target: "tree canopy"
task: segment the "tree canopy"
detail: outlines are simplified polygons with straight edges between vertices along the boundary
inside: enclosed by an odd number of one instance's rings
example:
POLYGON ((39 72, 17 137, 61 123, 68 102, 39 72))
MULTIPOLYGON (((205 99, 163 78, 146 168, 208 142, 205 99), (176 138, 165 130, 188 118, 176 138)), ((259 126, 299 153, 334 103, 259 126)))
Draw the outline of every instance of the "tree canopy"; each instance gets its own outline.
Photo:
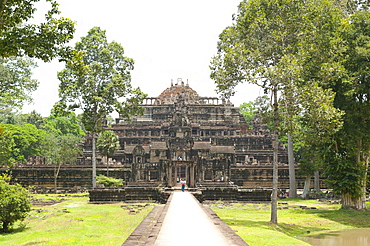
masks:
POLYGON ((14 146, 12 150, 11 158, 16 161, 23 162, 27 160, 28 156, 40 156, 41 147, 45 134, 43 130, 35 128, 36 126, 29 124, 20 125, 4 124, 0 124, 0 127, 4 128, 7 133, 6 137, 7 136, 12 138, 14 142, 14 146))
POLYGON ((370 152, 370 81, 369 77, 370 53, 369 45, 370 41, 370 14, 368 10, 359 8, 350 15, 345 29, 341 32, 341 36, 346 45, 346 49, 343 50, 342 55, 340 76, 331 76, 324 85, 336 92, 334 102, 336 107, 345 112, 343 126, 341 130, 337 132, 332 142, 326 146, 326 174, 328 177, 328 182, 336 192, 341 193, 342 197, 342 206, 359 209, 366 209, 366 186, 370 152))
POLYGON ((219 90, 225 97, 233 95, 235 86, 239 83, 248 82, 257 84, 276 95, 280 90, 279 101, 274 99, 274 112, 280 112, 274 115, 274 119, 279 118, 279 132, 292 132, 298 128, 307 151, 321 152, 317 159, 324 158, 326 174, 330 185, 342 195, 342 207, 351 207, 357 209, 366 209, 365 197, 366 177, 369 164, 369 92, 369 66, 370 14, 366 3, 353 1, 341 2, 330 0, 312 0, 308 1, 292 0, 244 0, 239 6, 239 11, 234 17, 235 22, 220 35, 218 54, 213 59, 211 65, 211 76, 215 81, 219 90))
POLYGON ((65 135, 69 134, 77 136, 84 136, 85 134, 81 127, 80 122, 78 118, 74 112, 69 112, 71 113, 64 115, 66 116, 57 116, 53 115, 53 114, 49 116, 44 118, 45 123, 44 126, 45 131, 46 131, 53 134, 54 135, 60 136, 61 135, 65 135))
POLYGON ((76 60, 77 62, 68 62, 65 69, 58 73, 58 77, 61 82, 59 93, 61 100, 56 106, 56 110, 62 108, 72 110, 78 108, 82 110, 82 121, 87 131, 97 132, 102 129, 102 118, 116 110, 124 117, 128 118, 133 114, 142 112, 141 108, 137 106, 146 96, 139 88, 133 88, 131 84, 131 76, 130 72, 133 68, 134 60, 124 56, 124 50, 122 46, 116 42, 112 42, 108 43, 105 31, 97 27, 93 27, 88 33, 87 37, 82 37, 80 42, 77 42, 75 46, 76 57, 81 58, 76 60))
POLYGON ((70 53, 69 49, 66 45, 73 37, 75 29, 74 22, 67 18, 59 17, 58 3, 53 0, 44 0, 50 3, 50 8, 45 15, 44 22, 37 24, 33 24, 29 21, 34 17, 36 10, 35 4, 41 0, 4 0, 0 2, 0 57, 19 57, 26 56, 34 58, 38 58, 46 62, 51 61, 54 57, 64 58, 69 57, 70 53))
POLYGON ((117 135, 112 131, 110 131, 106 130, 106 131, 101 132, 97 140, 97 148, 101 154, 105 156, 109 156, 113 155, 115 151, 119 149, 120 145, 119 144, 119 139, 117 135))
MULTIPOLYGON (((245 82, 254 83, 265 89, 265 92, 271 92, 274 118, 274 154, 273 163, 274 169, 271 222, 277 223, 276 208, 277 182, 277 144, 278 134, 284 133, 281 123, 289 123, 291 118, 299 114, 309 112, 313 103, 304 95, 308 94, 319 97, 332 91, 321 89, 318 85, 322 80, 323 75, 335 68, 337 64, 335 59, 342 46, 338 36, 338 32, 342 19, 342 13, 340 7, 332 0, 314 0, 310 1, 290 0, 246 0, 241 2, 238 8, 238 12, 234 17, 234 23, 222 32, 218 44, 218 52, 211 62, 211 78, 215 80, 219 92, 224 97, 229 97, 235 93, 234 89, 237 84, 245 82), (281 114, 282 105, 286 106, 285 115, 281 114), (287 119, 281 121, 282 116, 287 119)), ((340 112, 333 108, 333 104, 330 100, 325 103, 316 103, 317 109, 326 108, 332 110, 334 119, 340 118, 340 112)), ((286 129, 291 131, 292 125, 285 124, 286 129)), ((317 121, 321 122, 324 118, 317 121)))
POLYGON ((32 73, 32 69, 36 67, 36 63, 30 59, 25 57, 12 57, 4 58, 0 57, 0 105, 9 105, 13 107, 21 107, 24 102, 28 102, 32 101, 32 100, 29 94, 37 89, 38 81, 31 78, 32 73))
POLYGON ((92 132, 93 144, 93 189, 96 185, 96 138, 95 133, 102 131, 103 127, 104 118, 115 110, 124 118, 129 119, 132 114, 142 114, 143 109, 137 105, 142 102, 146 95, 138 88, 133 88, 131 84, 131 72, 134 63, 133 59, 124 56, 124 49, 118 42, 108 42, 106 36, 106 32, 98 27, 94 27, 88 32, 87 36, 81 38, 81 41, 76 43, 74 53, 76 58, 66 63, 65 69, 58 73, 58 78, 61 82, 60 84, 59 95, 61 99, 54 107, 54 112, 59 113, 78 108, 82 110, 82 114, 81 120, 86 130, 92 132))

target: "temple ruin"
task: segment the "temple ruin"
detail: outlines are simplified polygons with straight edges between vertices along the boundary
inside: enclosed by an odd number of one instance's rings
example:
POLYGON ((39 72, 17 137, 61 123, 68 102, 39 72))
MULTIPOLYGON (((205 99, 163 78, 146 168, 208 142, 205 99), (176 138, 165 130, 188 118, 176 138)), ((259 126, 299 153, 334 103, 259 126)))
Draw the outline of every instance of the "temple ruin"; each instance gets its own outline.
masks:
MULTIPOLYGON (((144 115, 133 117, 131 121, 118 117, 114 125, 106 128, 113 131, 119 136, 120 148, 115 154, 107 159, 98 153, 97 160, 97 173, 126 180, 126 193, 118 191, 119 196, 129 197, 136 192, 141 194, 134 187, 145 187, 146 192, 152 192, 155 196, 159 196, 156 190, 149 190, 155 187, 174 187, 180 179, 186 179, 188 187, 195 190, 203 190, 202 199, 208 199, 228 196, 232 199, 247 200, 252 198, 247 192, 259 190, 271 190, 272 180, 273 138, 266 125, 262 123, 261 117, 257 115, 252 126, 247 125, 238 108, 229 101, 222 100, 216 97, 202 97, 186 83, 179 79, 167 88, 157 97, 147 97, 143 102, 144 115), (219 194, 214 194, 218 187, 219 194), (128 187, 133 188, 130 193, 128 187), (243 188, 246 192, 240 193, 243 188), (225 192, 226 187, 230 189, 225 192)), ((58 176, 58 189, 70 192, 91 189, 92 185, 92 140, 91 135, 86 135, 83 145, 84 155, 79 158, 76 165, 63 165, 58 176)), ((54 184, 54 165, 46 165, 41 157, 32 157, 25 163, 19 164, 11 169, 13 175, 23 186, 33 186, 52 191, 54 184)), ((289 189, 289 174, 287 162, 287 151, 283 145, 279 143, 279 189, 289 189)), ((304 178, 297 177, 297 188, 303 188, 304 178)), ((98 199, 103 199, 101 194, 97 194, 98 199)), ((0 172, 6 171, 0 168, 0 172)))
MULTIPOLYGON (((271 166, 273 153, 272 142, 272 136, 266 125, 261 122, 261 118, 257 115, 252 126, 247 125, 243 117, 239 112, 239 108, 234 106, 230 101, 221 100, 216 97, 202 97, 186 83, 182 79, 178 79, 176 83, 171 82, 171 86, 167 88, 157 97, 147 97, 143 103, 144 115, 135 117, 129 122, 119 116, 114 125, 106 129, 114 131, 119 137, 120 148, 115 155, 110 157, 110 162, 118 163, 130 169, 125 179, 130 182, 161 182, 170 187, 174 186, 179 179, 186 179, 188 184, 191 188, 208 181, 233 182, 239 186, 262 187, 271 187, 268 180, 255 179, 253 172, 256 167, 264 167, 271 166)), ((284 146, 279 144, 279 164, 284 165, 287 161, 287 152, 284 146)), ((85 143, 85 153, 90 159, 91 153, 91 139, 85 143)))

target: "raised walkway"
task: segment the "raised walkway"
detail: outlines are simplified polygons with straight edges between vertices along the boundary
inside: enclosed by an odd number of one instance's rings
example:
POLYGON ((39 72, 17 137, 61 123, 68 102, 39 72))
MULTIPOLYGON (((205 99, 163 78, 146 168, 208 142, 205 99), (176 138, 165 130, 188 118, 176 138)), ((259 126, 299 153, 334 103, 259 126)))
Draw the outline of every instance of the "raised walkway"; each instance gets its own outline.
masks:
POLYGON ((140 245, 163 246, 174 246, 178 245, 185 246, 237 246, 249 246, 208 207, 199 203, 191 193, 187 192, 175 191, 171 195, 166 205, 160 205, 156 206, 123 244, 123 246, 136 246, 140 245))

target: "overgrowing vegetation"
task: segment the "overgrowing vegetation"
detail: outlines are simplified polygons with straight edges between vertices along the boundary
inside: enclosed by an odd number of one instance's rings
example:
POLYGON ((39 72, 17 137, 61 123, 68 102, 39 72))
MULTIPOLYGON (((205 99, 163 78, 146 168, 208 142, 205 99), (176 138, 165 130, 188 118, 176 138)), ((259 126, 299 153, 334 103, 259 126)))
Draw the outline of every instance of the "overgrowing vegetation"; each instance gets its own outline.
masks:
POLYGON ((112 178, 114 177, 109 177, 102 175, 98 175, 97 178, 97 184, 103 184, 105 188, 106 187, 120 187, 124 185, 124 180, 120 179, 112 178))

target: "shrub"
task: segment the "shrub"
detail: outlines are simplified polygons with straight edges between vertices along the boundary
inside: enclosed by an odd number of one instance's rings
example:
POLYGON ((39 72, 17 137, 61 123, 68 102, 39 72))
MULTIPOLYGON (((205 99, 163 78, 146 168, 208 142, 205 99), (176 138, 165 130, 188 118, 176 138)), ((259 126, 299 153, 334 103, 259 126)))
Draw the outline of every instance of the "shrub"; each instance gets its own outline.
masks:
POLYGON ((124 185, 124 180, 120 179, 118 179, 111 177, 107 177, 103 175, 99 175, 98 177, 97 175, 97 179, 96 183, 98 184, 102 184, 106 187, 113 187, 111 186, 119 187, 124 185))
POLYGON ((7 232, 12 225, 18 220, 23 221, 27 217, 28 213, 31 209, 31 206, 29 192, 19 184, 12 185, 8 183, 9 179, 8 177, 0 176, 0 224, 2 231, 7 232))

